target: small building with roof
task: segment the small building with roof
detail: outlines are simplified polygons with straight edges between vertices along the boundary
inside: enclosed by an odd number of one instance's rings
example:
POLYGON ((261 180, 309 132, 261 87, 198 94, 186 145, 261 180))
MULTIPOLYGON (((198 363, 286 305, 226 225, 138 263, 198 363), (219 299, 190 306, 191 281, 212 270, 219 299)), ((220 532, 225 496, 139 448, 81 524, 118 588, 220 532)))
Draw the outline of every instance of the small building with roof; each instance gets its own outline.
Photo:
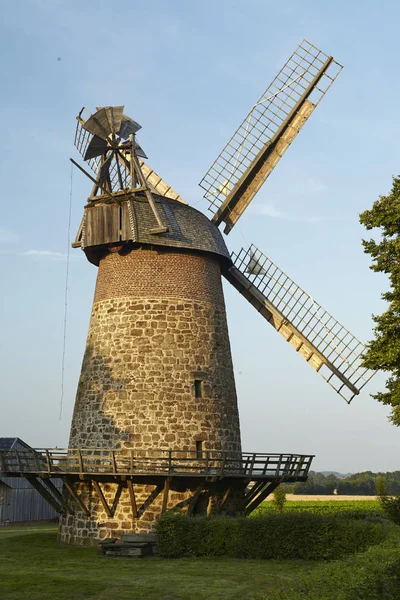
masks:
MULTIPOLYGON (((0 527, 14 523, 20 523, 52 520, 57 518, 58 514, 31 485, 24 477, 4 477, 0 469, 0 527)), ((17 450, 25 451, 32 448, 18 437, 0 437, 0 451, 17 450)), ((62 482, 54 482, 60 490, 62 486, 62 482)))

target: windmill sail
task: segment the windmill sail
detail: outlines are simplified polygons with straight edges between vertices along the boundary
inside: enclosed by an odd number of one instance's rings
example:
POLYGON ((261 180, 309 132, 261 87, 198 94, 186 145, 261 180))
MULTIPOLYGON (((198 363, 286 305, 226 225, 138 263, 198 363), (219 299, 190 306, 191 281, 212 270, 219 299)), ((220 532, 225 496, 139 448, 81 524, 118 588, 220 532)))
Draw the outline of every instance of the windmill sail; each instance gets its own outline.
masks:
POLYGON ((238 254, 232 253, 233 266, 224 274, 226 278, 295 349, 349 404, 375 373, 361 366, 361 356, 365 349, 364 345, 325 310, 307 293, 294 282, 257 248, 252 245, 246 252, 243 248, 238 254))
POLYGON ((210 202, 210 210, 215 211, 212 221, 219 225, 223 220, 226 224, 225 233, 230 231, 267 178, 340 72, 342 68, 335 60, 305 40, 303 40, 244 120, 203 178, 199 185, 205 190, 204 197, 210 202))

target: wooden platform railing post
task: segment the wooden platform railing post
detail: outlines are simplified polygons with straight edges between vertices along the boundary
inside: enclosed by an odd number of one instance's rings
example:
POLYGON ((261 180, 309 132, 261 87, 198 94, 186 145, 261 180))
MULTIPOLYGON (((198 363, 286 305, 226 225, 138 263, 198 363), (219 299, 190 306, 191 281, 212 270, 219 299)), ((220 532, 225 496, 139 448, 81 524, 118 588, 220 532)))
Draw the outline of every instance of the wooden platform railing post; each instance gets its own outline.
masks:
POLYGON ((222 477, 224 473, 226 460, 226 451, 224 451, 222 457, 221 465, 220 470, 220 476, 222 477))
POLYGON ((112 463, 113 473, 117 474, 117 467, 115 455, 115 451, 113 449, 111 452, 112 459, 112 463))
POLYGON ((80 475, 80 479, 84 480, 84 463, 81 450, 79 449, 77 450, 78 456, 79 465, 80 475))
POLYGON ((172 471, 172 450, 169 450, 168 453, 168 475, 170 475, 172 471))
POLYGON ((45 452, 46 456, 46 462, 48 474, 51 474, 51 460, 49 451, 46 448, 45 452))
POLYGON ((250 471, 249 476, 252 477, 254 468, 254 466, 256 458, 256 454, 254 453, 252 456, 251 464, 250 467, 250 471))

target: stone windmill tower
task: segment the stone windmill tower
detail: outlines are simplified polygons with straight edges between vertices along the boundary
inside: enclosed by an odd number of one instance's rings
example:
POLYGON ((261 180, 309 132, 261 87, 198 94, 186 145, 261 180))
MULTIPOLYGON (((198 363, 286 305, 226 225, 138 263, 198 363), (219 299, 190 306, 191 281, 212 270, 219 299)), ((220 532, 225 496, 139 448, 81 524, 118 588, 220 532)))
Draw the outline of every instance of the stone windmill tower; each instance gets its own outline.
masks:
MULTIPOLYGON (((75 145, 96 176, 87 174, 94 184, 74 246, 82 248, 90 262, 99 267, 87 342, 72 423, 69 454, 78 452, 82 476, 68 485, 59 535, 63 542, 86 543, 114 533, 151 530, 159 514, 172 507, 188 507, 189 513, 223 509, 231 513, 265 497, 272 488, 254 476, 239 480, 234 479, 246 470, 241 447, 238 411, 221 276, 226 278, 315 370, 321 374, 349 402, 371 376, 359 366, 363 345, 357 340, 254 246, 231 255, 217 226, 224 220, 228 234, 339 73, 341 65, 304 40, 248 115, 201 182, 213 213, 211 220, 187 203, 144 162, 146 157, 135 136, 141 126, 124 114, 124 106, 98 108, 94 114, 79 113, 75 145), (190 484, 175 476, 179 468, 171 468, 171 452, 182 453, 193 476, 190 484), (113 476, 92 477, 105 452, 117 451, 119 465, 113 453, 113 476), (137 459, 152 461, 152 479, 134 480, 137 459), (169 474, 160 484, 155 475, 160 467, 160 452, 169 452, 169 474), (224 479, 227 459, 231 461, 230 479, 224 479), (82 448, 91 464, 83 470, 82 448), (244 495, 249 481, 255 481, 252 492, 244 495), (123 460, 132 462, 121 477, 123 460), (205 481, 194 480, 206 468, 205 481), (79 512, 68 509, 75 503, 81 508, 79 512)), ((306 476, 301 456, 292 477, 306 476)), ((282 457, 276 469, 275 487, 283 479, 282 457)), ((269 471, 266 458, 258 473, 269 471)))

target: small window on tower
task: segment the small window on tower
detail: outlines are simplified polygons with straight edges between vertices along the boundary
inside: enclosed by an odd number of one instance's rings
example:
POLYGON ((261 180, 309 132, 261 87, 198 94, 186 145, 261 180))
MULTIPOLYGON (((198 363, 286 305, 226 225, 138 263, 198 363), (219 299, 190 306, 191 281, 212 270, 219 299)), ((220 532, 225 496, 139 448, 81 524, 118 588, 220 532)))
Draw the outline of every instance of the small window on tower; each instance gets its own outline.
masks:
POLYGON ((201 441, 196 441, 196 458, 198 459, 202 459, 203 457, 203 442, 201 441))
POLYGON ((203 381, 198 379, 195 379, 194 381, 195 397, 197 398, 201 398, 203 395, 203 381))

